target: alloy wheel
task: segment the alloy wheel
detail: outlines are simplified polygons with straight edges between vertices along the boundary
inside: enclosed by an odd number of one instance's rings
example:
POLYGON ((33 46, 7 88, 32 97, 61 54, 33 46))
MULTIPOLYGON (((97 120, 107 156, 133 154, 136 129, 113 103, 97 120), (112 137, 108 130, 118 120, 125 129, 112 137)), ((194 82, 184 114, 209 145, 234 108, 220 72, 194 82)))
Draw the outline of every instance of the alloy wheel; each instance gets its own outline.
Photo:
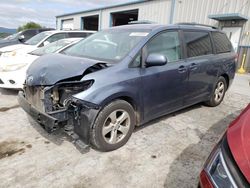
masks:
POLYGON ((124 110, 120 109, 112 112, 106 119, 102 128, 102 135, 105 141, 110 144, 116 144, 123 140, 125 138, 129 131, 131 123, 131 120, 129 114, 124 110))
POLYGON ((217 83, 216 88, 214 94, 214 100, 218 103, 221 101, 224 95, 225 90, 225 86, 223 82, 221 81, 217 83))

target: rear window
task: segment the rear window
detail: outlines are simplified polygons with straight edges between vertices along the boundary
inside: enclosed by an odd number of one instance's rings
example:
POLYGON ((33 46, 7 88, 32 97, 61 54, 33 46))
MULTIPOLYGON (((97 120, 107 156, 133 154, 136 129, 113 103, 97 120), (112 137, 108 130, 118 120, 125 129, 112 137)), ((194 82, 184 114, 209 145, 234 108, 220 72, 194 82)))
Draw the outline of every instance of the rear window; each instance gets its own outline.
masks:
POLYGON ((26 30, 28 31, 24 31, 23 34, 24 35, 26 40, 27 40, 36 35, 37 33, 37 31, 35 30, 26 30))
POLYGON ((225 53, 230 52, 232 51, 232 47, 231 43, 227 37, 226 34, 218 32, 212 32, 212 35, 214 42, 216 53, 225 53))
POLYGON ((187 56, 189 57, 193 57, 205 55, 212 54, 212 45, 209 34, 208 32, 198 31, 184 31, 184 39, 186 43, 187 47, 187 56))

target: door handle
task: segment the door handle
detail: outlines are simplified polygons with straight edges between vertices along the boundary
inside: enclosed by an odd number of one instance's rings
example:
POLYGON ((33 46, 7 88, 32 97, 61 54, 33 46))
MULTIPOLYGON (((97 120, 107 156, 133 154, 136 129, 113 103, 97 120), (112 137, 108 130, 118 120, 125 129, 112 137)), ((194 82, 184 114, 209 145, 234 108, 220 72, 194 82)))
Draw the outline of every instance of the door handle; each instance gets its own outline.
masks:
POLYGON ((179 74, 180 73, 183 73, 187 71, 187 70, 186 66, 181 65, 178 69, 179 74))
POLYGON ((189 70, 196 70, 198 66, 196 63, 192 63, 189 68, 191 69, 189 70))

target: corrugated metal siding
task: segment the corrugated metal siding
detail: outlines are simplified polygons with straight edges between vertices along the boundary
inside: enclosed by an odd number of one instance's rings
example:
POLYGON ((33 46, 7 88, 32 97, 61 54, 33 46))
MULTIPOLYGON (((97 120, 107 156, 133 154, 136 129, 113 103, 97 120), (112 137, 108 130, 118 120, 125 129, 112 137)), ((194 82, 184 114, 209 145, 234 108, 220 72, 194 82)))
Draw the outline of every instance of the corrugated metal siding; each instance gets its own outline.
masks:
POLYGON ((199 22, 207 24, 215 24, 216 22, 208 18, 208 15, 213 14, 235 13, 242 13, 242 14, 250 16, 250 1, 248 0, 176 0, 174 19, 175 22, 199 22))
MULTIPOLYGON (((239 13, 244 15, 250 17, 250 0, 175 0, 175 5, 173 23, 184 22, 194 22, 218 26, 218 22, 208 18, 208 15, 213 14, 239 13)), ((77 14, 69 16, 65 16, 57 18, 57 28, 60 29, 61 27, 61 21, 65 19, 74 19, 74 29, 81 29, 82 24, 81 22, 81 18, 87 16, 95 15, 99 15, 101 25, 99 29, 102 29, 110 27, 111 17, 111 12, 116 12, 128 10, 139 9, 138 20, 148 20, 163 24, 169 24, 171 6, 172 0, 153 0, 151 1, 123 6, 104 9, 99 11, 92 11, 84 13, 77 14)), ((250 19, 245 25, 243 29, 242 36, 241 45, 250 45, 250 36, 245 36, 246 31, 250 31, 250 19)))
POLYGON ((119 7, 112 8, 110 9, 106 9, 102 11, 102 29, 110 27, 110 18, 111 20, 110 14, 113 12, 117 12, 129 10, 138 9, 139 11, 138 20, 147 20, 154 21, 161 24, 167 24, 169 20, 170 14, 171 0, 156 0, 152 1, 136 4, 119 7))
POLYGON ((99 15, 100 11, 94 11, 92 12, 88 12, 80 14, 76 14, 74 15, 68 16, 57 18, 57 29, 60 29, 61 28, 61 24, 63 20, 72 19, 74 20, 74 28, 75 30, 79 30, 83 28, 81 28, 82 26, 82 19, 80 18, 94 15, 99 15))
POLYGON ((124 6, 105 9, 99 11, 95 11, 78 14, 68 16, 64 16, 57 18, 57 28, 60 29, 62 20, 69 19, 74 19, 74 28, 77 29, 81 29, 81 18, 84 17, 98 14, 100 19, 101 27, 99 28, 104 29, 110 27, 110 19, 111 19, 110 15, 112 12, 116 12, 129 10, 138 9, 139 11, 138 20, 148 20, 156 22, 162 24, 167 24, 169 23, 171 4, 171 0, 152 0, 154 1, 150 1, 142 3, 128 5, 124 6))
MULTIPOLYGON (((219 14, 240 13, 250 18, 250 0, 176 0, 174 16, 174 23, 183 22, 194 22, 212 25, 218 26, 218 22, 208 18, 208 15, 213 14, 219 14)), ((245 25, 242 32, 243 36, 247 31, 250 31, 250 19, 245 25)), ((248 41, 247 37, 243 37, 241 41, 241 45, 245 45, 250 44, 250 38, 248 41)))
POLYGON ((152 1, 148 3, 144 3, 141 7, 139 11, 139 20, 148 20, 156 22, 162 24, 167 24, 169 23, 171 4, 171 0, 162 0, 158 1, 152 1))

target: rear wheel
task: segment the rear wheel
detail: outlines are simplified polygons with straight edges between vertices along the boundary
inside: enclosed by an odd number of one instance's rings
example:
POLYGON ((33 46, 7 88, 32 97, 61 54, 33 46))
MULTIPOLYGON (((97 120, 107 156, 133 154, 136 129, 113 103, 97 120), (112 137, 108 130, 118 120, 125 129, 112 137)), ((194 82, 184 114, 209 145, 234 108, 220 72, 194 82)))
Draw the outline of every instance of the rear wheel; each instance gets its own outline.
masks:
POLYGON ((134 129, 135 125, 135 115, 133 107, 127 102, 122 100, 116 100, 103 108, 103 109, 99 114, 94 124, 91 134, 91 145, 96 149, 102 151, 111 151, 117 149, 122 146, 127 142, 131 135, 134 129))
POLYGON ((213 107, 217 106, 223 101, 225 94, 225 93, 227 89, 227 85, 226 81, 224 77, 219 77, 212 95, 211 96, 210 100, 206 102, 207 105, 213 107))

